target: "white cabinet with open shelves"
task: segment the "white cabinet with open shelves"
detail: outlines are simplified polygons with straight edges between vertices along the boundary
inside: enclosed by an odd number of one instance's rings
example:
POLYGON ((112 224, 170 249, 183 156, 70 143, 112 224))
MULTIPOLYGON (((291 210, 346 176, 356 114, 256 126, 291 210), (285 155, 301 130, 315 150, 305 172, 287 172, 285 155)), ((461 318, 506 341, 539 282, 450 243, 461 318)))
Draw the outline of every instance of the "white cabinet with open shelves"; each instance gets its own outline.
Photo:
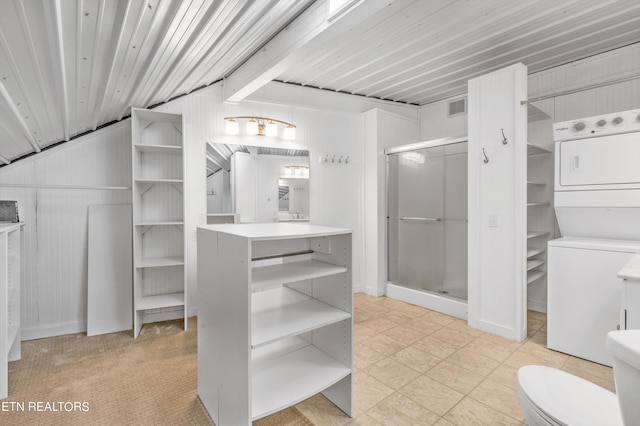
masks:
POLYGON ((527 241, 527 302, 528 308, 546 312, 547 241, 554 235, 553 196, 553 143, 551 135, 551 117, 530 102, 528 108, 529 112, 528 116, 527 137, 529 141, 527 148, 527 226, 528 230, 527 241))
POLYGON ((184 162, 183 123, 181 115, 133 108, 132 113, 132 162, 134 276, 134 337, 137 337, 144 323, 172 319, 183 318, 185 330, 187 326, 186 285, 185 269, 186 243, 184 228, 185 207, 184 198, 184 162))
POLYGON ((19 223, 11 224, 0 224, 0 400, 8 397, 8 362, 21 359, 20 307, 21 285, 21 252, 23 224, 19 223))
POLYGON ((249 424, 255 420, 285 408, 321 392, 348 415, 352 415, 353 321, 353 298, 351 278, 351 231, 303 224, 266 223, 264 224, 214 225, 198 227, 198 285, 199 291, 198 324, 198 395, 217 425, 249 424))

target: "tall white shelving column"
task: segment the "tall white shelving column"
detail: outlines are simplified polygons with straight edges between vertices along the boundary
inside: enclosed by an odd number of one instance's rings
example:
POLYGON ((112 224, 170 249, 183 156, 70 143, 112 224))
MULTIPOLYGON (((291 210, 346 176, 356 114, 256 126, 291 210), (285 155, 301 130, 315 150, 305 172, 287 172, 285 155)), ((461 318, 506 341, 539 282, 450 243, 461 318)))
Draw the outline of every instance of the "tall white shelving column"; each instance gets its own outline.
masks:
POLYGON ((134 337, 138 336, 144 323, 180 318, 184 318, 184 328, 187 329, 187 284, 185 263, 187 247, 185 228, 185 213, 184 190, 186 183, 184 179, 185 161, 183 137, 183 120, 181 114, 172 114, 133 108, 132 113, 132 196, 133 217, 134 297, 133 301, 134 337))
POLYGON ((198 228, 198 272, 199 294, 198 319, 198 394, 216 425, 249 425, 252 421, 286 408, 320 392, 351 417, 353 409, 353 293, 351 277, 351 231, 311 225, 277 223, 202 226, 198 228))
POLYGON ((20 273, 21 265, 22 230, 23 224, 0 224, 0 231, 0 400, 8 397, 8 362, 17 360, 21 358, 20 307, 21 277, 20 273))

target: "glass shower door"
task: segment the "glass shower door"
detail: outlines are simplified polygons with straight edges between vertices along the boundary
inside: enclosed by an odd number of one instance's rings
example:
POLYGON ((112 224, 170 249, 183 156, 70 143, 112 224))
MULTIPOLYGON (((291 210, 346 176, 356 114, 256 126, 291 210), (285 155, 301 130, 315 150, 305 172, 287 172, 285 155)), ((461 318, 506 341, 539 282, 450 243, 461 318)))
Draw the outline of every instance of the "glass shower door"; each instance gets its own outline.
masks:
POLYGON ((401 286, 418 290, 436 293, 467 301, 467 142, 461 142, 395 153, 388 155, 387 188, 387 229, 388 281, 401 286))
POLYGON ((444 273, 444 224, 443 220, 444 206, 444 167, 443 146, 438 146, 389 155, 388 174, 389 270, 389 281, 410 288, 433 291, 443 291, 444 273))

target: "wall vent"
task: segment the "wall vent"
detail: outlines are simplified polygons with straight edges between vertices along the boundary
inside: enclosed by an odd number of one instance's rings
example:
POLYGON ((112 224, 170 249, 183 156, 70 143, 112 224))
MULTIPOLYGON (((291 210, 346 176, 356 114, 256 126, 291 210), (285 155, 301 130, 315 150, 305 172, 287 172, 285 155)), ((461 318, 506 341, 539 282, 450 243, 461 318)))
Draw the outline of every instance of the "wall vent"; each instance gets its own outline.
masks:
POLYGON ((466 114, 467 98, 466 97, 448 102, 448 117, 462 115, 466 114))

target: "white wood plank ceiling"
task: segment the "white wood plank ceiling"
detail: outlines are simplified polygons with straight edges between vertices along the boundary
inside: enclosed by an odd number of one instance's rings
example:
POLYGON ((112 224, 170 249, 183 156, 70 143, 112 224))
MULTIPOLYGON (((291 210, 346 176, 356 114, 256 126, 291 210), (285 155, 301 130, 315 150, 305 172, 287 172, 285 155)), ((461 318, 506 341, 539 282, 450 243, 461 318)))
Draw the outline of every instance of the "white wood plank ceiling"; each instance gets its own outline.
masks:
POLYGON ((225 78, 225 99, 239 100, 272 79, 295 84, 419 105, 464 93, 468 79, 517 62, 523 62, 532 73, 640 41, 640 0, 346 0, 345 11, 331 17, 327 0, 1 0, 0 5, 0 165, 128 116, 131 106, 150 107, 225 78))

